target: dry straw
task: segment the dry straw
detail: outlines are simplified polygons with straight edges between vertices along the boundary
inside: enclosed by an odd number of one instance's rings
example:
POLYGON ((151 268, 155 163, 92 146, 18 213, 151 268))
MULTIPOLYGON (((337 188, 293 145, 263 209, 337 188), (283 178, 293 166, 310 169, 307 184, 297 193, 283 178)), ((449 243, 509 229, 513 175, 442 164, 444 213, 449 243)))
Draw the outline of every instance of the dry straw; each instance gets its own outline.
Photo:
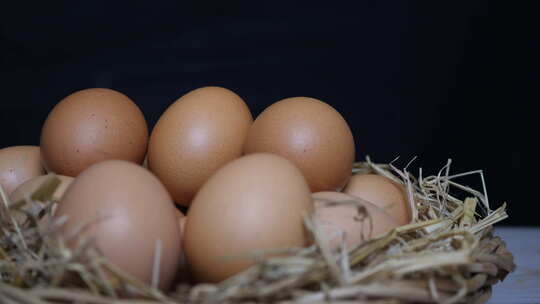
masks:
MULTIPOLYGON (((57 232, 64 219, 44 221, 49 218, 53 202, 48 201, 59 181, 53 177, 23 202, 10 202, 4 192, 0 190, 0 304, 86 303, 95 304, 130 303, 182 303, 186 302, 253 303, 272 302, 293 303, 484 303, 490 298, 492 286, 504 278, 515 269, 512 256, 501 239, 493 234, 493 225, 507 217, 505 204, 496 210, 491 210, 481 170, 450 176, 451 161, 436 175, 423 177, 421 169, 416 177, 405 169, 399 170, 391 164, 375 164, 368 157, 365 162, 356 163, 353 171, 357 174, 373 173, 383 175, 405 185, 413 216, 412 224, 399 227, 379 238, 368 240, 353 248, 345 248, 345 241, 338 252, 331 252, 321 231, 319 219, 313 215, 306 216, 305 223, 316 243, 308 248, 292 248, 282 251, 280 257, 265 258, 266 252, 252 253, 258 263, 246 271, 219 284, 179 285, 173 292, 165 293, 153 287, 141 283, 120 270, 103 258, 89 240, 75 250, 70 250, 57 232), (478 191, 455 182, 460 176, 479 174, 484 189, 478 191), (461 200, 451 194, 457 189, 468 194, 466 199, 461 200)), ((358 221, 370 221, 363 208, 358 205, 358 221)), ((356 203, 328 201, 328 205, 356 203)))

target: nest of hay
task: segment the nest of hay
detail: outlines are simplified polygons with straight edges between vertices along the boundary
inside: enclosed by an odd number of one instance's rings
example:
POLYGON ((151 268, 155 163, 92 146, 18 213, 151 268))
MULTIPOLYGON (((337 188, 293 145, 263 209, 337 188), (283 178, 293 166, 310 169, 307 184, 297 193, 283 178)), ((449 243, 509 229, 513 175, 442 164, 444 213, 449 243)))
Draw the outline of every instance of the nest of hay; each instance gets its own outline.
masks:
MULTIPOLYGON (((57 231, 61 221, 46 221, 54 202, 48 200, 59 182, 54 177, 46 182, 24 202, 11 202, 1 190, 0 223, 0 303, 87 303, 98 304, 121 303, 150 303, 217 302, 221 303, 274 302, 399 303, 484 303, 490 298, 492 286, 515 269, 513 258, 502 239, 493 234, 493 225, 507 217, 505 204, 496 210, 491 210, 485 188, 479 191, 457 183, 456 179, 464 175, 479 174, 484 186, 482 171, 450 175, 450 162, 436 175, 423 178, 421 169, 416 178, 405 169, 399 170, 391 164, 375 164, 369 158, 364 162, 356 163, 353 170, 355 174, 373 173, 383 175, 405 185, 413 215, 413 223, 394 229, 383 236, 366 241, 353 248, 345 248, 345 241, 339 252, 331 252, 327 246, 320 229, 320 223, 314 215, 305 216, 305 224, 316 242, 309 248, 291 248, 278 257, 265 257, 264 252, 253 256, 259 261, 255 266, 219 284, 179 285, 169 293, 156 289, 157 284, 147 285, 139 282, 109 263, 92 245, 91 241, 74 250, 69 249, 57 231), (453 188, 469 194, 463 200, 451 195, 453 188)), ((360 216, 358 220, 370 220, 360 216)), ((336 204, 348 202, 330 202, 336 204)))

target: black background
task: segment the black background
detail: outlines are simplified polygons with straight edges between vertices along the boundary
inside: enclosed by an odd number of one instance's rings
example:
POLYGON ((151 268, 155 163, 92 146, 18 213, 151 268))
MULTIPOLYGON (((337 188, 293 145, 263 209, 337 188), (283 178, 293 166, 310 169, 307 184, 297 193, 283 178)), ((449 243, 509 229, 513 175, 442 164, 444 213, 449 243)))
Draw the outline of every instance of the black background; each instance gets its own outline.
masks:
MULTIPOLYGON (((41 125, 52 107, 65 96, 77 90, 92 87, 109 87, 127 94, 140 106, 151 127, 170 103, 188 91, 206 85, 225 86, 243 97, 255 116, 276 100, 294 96, 310 96, 326 101, 340 111, 350 124, 356 139, 358 160, 370 155, 375 161, 388 162, 400 155, 397 166, 403 166, 414 157, 418 156, 411 169, 423 168, 424 175, 435 173, 452 157, 452 173, 484 169, 491 203, 496 208, 504 201, 508 201, 510 218, 505 224, 522 225, 540 224, 531 208, 538 203, 532 187, 531 158, 525 156, 539 137, 531 130, 533 111, 524 109, 532 102, 532 80, 536 70, 530 58, 535 58, 538 35, 533 25, 532 9, 500 1, 360 1, 354 5, 328 2, 230 1, 101 1, 13 1, 0 7, 1 82, 0 109, 0 147, 25 144, 38 144, 41 125)), ((479 178, 475 176, 462 182, 478 187, 479 178)))

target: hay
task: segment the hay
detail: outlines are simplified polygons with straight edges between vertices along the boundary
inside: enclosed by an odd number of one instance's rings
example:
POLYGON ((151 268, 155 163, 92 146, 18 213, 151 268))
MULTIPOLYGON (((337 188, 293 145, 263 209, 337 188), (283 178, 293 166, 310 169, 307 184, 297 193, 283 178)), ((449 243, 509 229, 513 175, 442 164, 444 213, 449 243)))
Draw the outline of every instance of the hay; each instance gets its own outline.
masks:
MULTIPOLYGON (((345 248, 345 241, 338 252, 330 252, 321 233, 319 220, 311 214, 306 216, 305 223, 316 243, 308 248, 289 248, 279 257, 263 258, 267 252, 252 253, 258 262, 255 266, 219 284, 180 285, 174 290, 167 293, 142 283, 116 268, 100 255, 89 240, 75 250, 68 249, 65 240, 59 237, 58 228, 65 219, 45 221, 39 219, 50 216, 52 202, 47 199, 58 184, 53 176, 34 194, 29 194, 27 202, 10 202, 0 187, 0 303, 21 303, 36 304, 59 303, 89 303, 93 304, 206 302, 234 303, 245 302, 320 303, 330 301, 335 303, 484 303, 489 299, 493 285, 515 269, 512 256, 501 239, 493 234, 493 225, 506 218, 506 204, 495 210, 491 210, 481 170, 450 176, 451 161, 436 175, 423 177, 421 168, 417 178, 404 169, 399 171, 393 164, 375 164, 368 157, 365 162, 356 163, 352 172, 358 174, 373 173, 382 175, 405 185, 413 217, 412 224, 399 227, 381 237, 364 242, 353 248, 345 248), (477 173, 482 180, 483 190, 479 191, 457 183, 456 178, 477 173), (451 194, 455 188, 468 194, 463 200, 451 194)), ((351 202, 327 202, 332 205, 351 202)), ((366 217, 358 216, 359 220, 370 220, 366 217)), ((358 208, 359 216, 365 211, 358 208)))

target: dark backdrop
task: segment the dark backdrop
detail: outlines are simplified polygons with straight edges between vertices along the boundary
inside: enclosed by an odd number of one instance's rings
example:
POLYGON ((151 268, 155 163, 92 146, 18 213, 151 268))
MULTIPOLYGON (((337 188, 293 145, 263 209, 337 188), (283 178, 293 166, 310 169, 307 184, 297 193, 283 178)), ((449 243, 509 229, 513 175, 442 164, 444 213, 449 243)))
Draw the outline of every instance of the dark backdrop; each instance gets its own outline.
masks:
MULTIPOLYGON (((452 173, 484 169, 491 202, 495 207, 507 200, 511 217, 506 223, 520 225, 538 224, 527 204, 531 197, 529 163, 524 154, 536 141, 527 123, 532 113, 523 109, 532 91, 529 86, 534 72, 526 67, 531 64, 527 58, 537 40, 529 8, 486 0, 457 3, 453 1, 359 1, 355 5, 324 2, 230 1, 46 1, 1 3, 0 12, 1 78, 0 113, 0 147, 24 144, 38 144, 41 125, 49 111, 60 99, 77 90, 90 87, 109 87, 127 94, 141 107, 151 127, 170 103, 187 91, 206 85, 224 86, 235 91, 246 100, 255 116, 273 102, 286 97, 303 95, 322 99, 337 108, 348 121, 356 137, 358 160, 369 154, 375 161, 388 162, 400 155, 399 167, 415 156, 419 156, 412 168, 423 167, 425 174, 437 172, 449 158, 453 158, 452 173)), ((476 176, 462 182, 479 186, 476 176)))

